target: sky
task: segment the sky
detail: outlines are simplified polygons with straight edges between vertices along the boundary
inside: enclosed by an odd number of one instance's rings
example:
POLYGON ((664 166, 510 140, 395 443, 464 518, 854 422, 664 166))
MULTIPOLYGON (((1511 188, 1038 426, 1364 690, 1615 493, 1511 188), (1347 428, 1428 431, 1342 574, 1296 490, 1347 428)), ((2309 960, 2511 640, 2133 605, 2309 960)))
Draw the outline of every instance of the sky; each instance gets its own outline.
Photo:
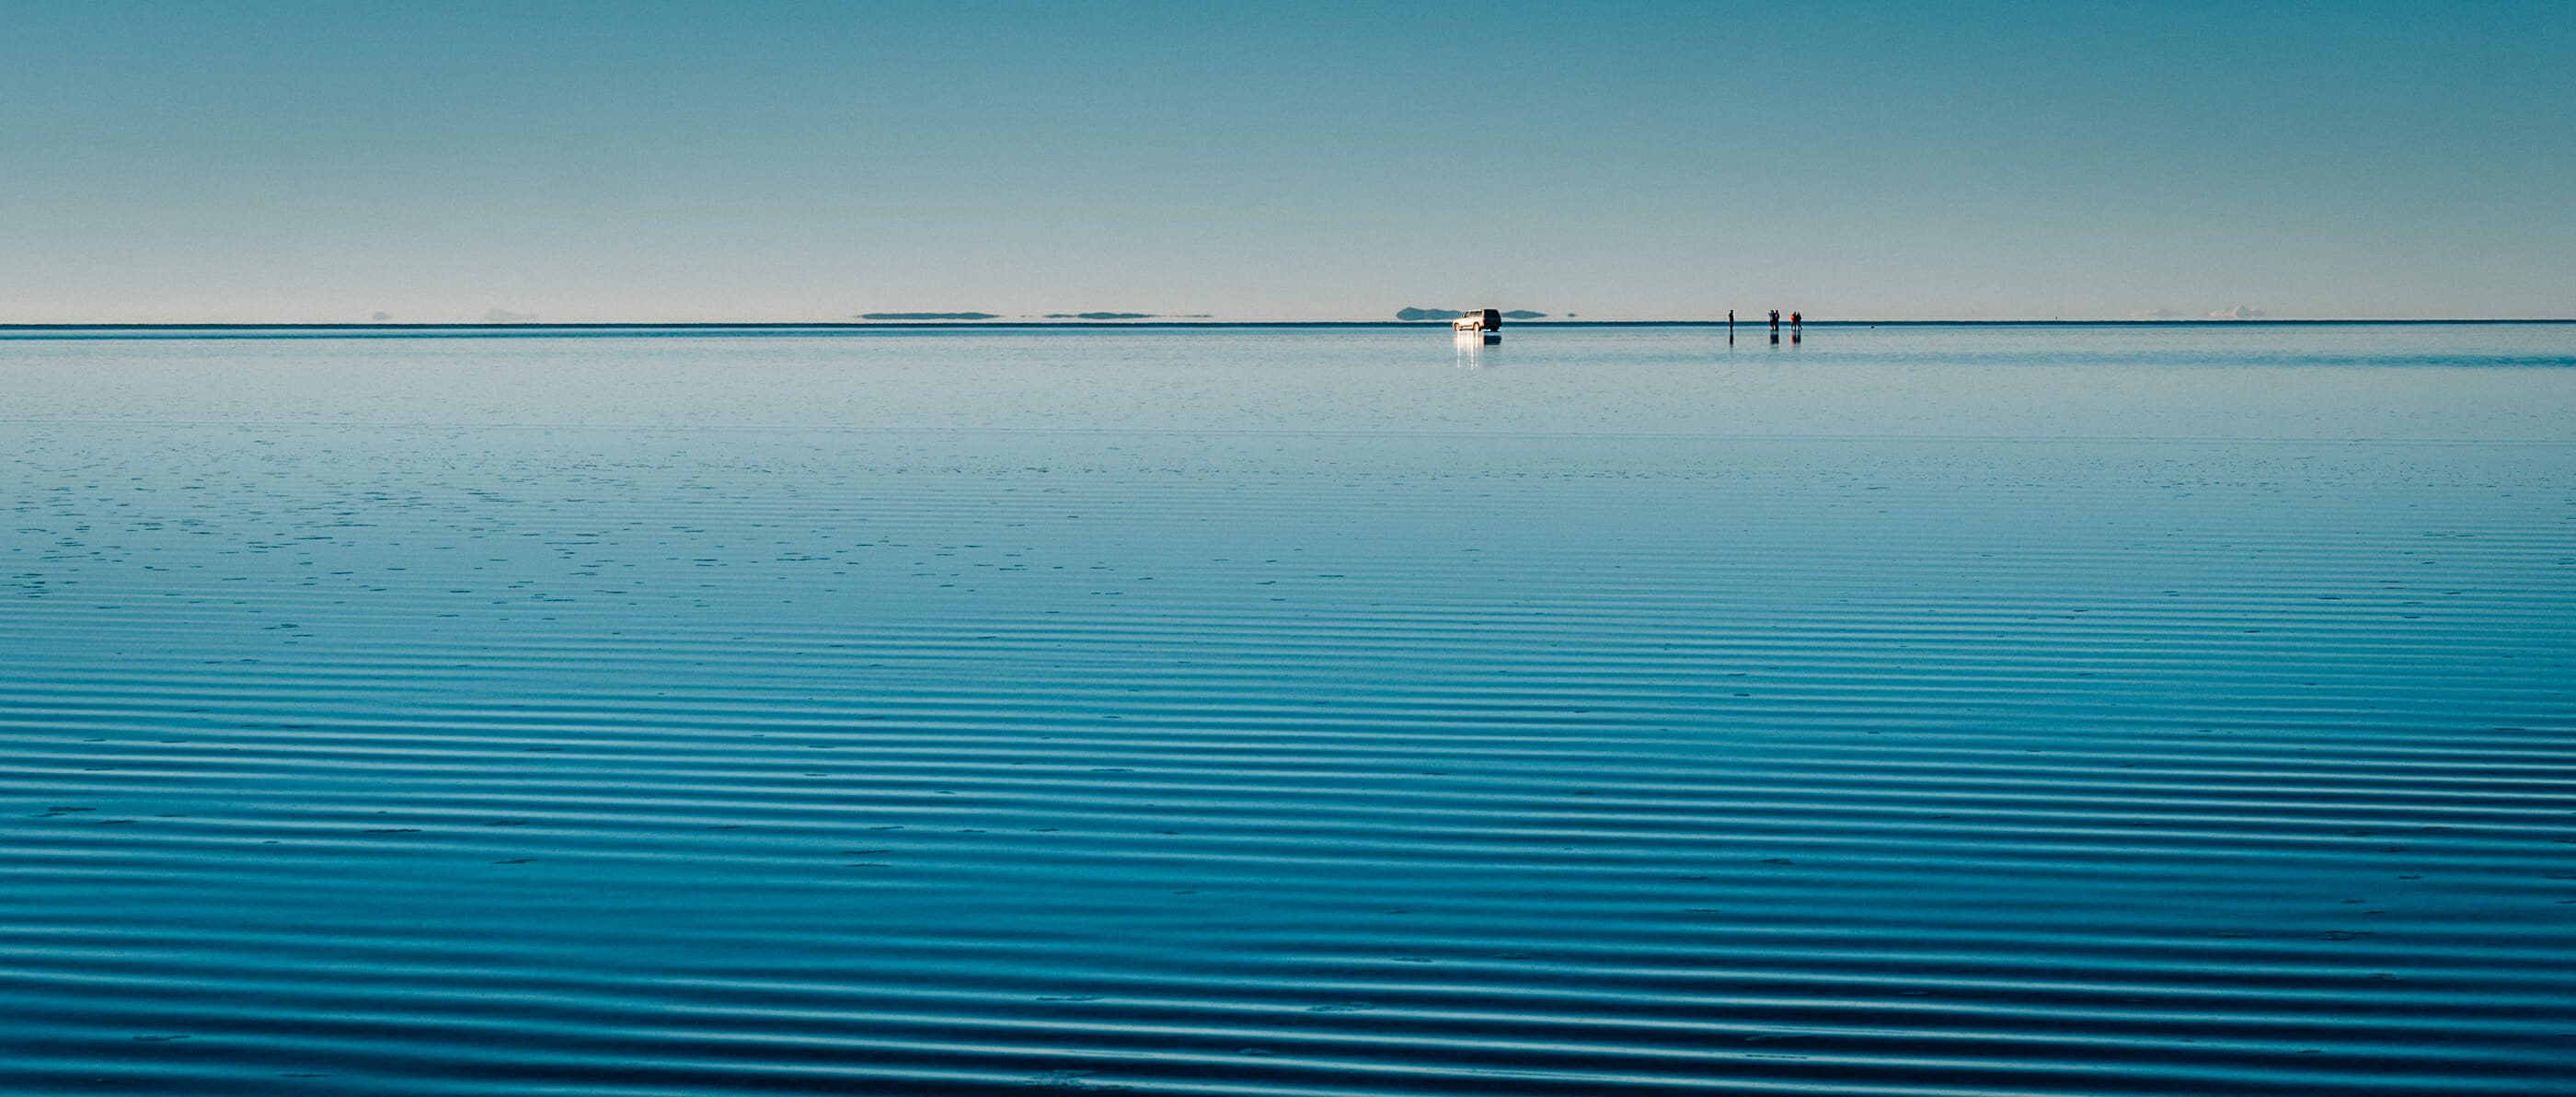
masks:
POLYGON ((1704 318, 1793 307, 1817 318, 2108 318, 2245 309, 2274 317, 2572 317, 2576 301, 2576 5, 2555 2, 2410 4, 1706 3, 1461 4, 561 3, 0 2, 0 323, 453 321, 504 313, 557 322, 832 321, 876 311, 1133 312, 1247 319, 1381 319, 1404 307, 1503 307, 1593 318, 1704 318))

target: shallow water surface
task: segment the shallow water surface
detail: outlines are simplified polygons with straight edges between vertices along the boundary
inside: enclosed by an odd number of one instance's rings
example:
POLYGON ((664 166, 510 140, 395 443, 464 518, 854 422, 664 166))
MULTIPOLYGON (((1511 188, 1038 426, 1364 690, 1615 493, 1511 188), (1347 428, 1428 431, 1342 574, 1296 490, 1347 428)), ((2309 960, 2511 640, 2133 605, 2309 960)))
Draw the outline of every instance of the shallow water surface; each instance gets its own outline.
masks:
POLYGON ((2576 1092, 2576 705, 2576 328, 1815 328, 1794 348, 1692 330, 1513 329, 1502 348, 1454 347, 1442 330, 0 340, 1 541, 0 1090, 31 1093, 1019 1092, 1030 1087, 1185 1094, 2527 1094, 2576 1092))

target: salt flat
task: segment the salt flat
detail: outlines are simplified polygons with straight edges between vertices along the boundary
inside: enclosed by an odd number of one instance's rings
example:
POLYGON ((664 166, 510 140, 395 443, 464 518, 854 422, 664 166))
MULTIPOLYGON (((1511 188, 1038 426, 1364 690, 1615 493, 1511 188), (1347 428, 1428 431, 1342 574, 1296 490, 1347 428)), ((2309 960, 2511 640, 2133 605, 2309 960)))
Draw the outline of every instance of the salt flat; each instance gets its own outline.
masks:
POLYGON ((1697 329, 1509 329, 1501 348, 1457 348, 1441 330, 0 339, 0 502, 0 743, 6 743, 0 1050, 22 1092, 1015 1092, 1030 1085, 1175 1093, 2491 1094, 2560 1092, 2576 1039, 2576 704, 2576 326, 1812 327, 1795 347, 1697 329))

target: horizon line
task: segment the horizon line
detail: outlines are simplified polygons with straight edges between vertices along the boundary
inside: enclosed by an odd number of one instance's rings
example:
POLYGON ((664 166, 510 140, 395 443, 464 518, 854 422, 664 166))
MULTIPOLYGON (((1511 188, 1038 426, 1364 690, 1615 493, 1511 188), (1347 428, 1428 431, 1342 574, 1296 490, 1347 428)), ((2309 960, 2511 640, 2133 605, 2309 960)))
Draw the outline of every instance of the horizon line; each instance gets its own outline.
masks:
MULTIPOLYGON (((280 322, 0 323, 0 333, 230 332, 435 334, 439 333, 712 332, 716 331, 849 332, 997 330, 1059 330, 1284 328, 1305 329, 1439 329, 1446 320, 1049 320, 995 320, 700 321, 494 322, 280 322)), ((1808 319, 1804 325, 1822 327, 2119 327, 2514 326, 2576 324, 2576 318, 2409 318, 2385 319, 2327 318, 2212 318, 2026 319, 1808 319)), ((1732 321, 1722 319, 1537 319, 1511 322, 1510 328, 1764 328, 1766 319, 1732 321)))

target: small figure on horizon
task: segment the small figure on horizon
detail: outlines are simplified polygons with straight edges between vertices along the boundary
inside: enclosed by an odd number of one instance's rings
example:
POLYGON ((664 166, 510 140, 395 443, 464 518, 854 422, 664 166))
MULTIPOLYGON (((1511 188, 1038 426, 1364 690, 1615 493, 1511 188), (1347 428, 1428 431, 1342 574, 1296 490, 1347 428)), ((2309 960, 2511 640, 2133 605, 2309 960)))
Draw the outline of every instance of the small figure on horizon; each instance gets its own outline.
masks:
POLYGON ((1735 310, 1730 309, 1728 315, 1727 328, 1730 344, 1734 343, 1735 315, 1735 310))
POLYGON ((1793 333, 1802 330, 1802 317, 1800 313, 1793 311, 1790 317, 1793 333))
POLYGON ((1770 330, 1775 336, 1778 332, 1780 324, 1780 312, 1776 308, 1769 311, 1770 330))

